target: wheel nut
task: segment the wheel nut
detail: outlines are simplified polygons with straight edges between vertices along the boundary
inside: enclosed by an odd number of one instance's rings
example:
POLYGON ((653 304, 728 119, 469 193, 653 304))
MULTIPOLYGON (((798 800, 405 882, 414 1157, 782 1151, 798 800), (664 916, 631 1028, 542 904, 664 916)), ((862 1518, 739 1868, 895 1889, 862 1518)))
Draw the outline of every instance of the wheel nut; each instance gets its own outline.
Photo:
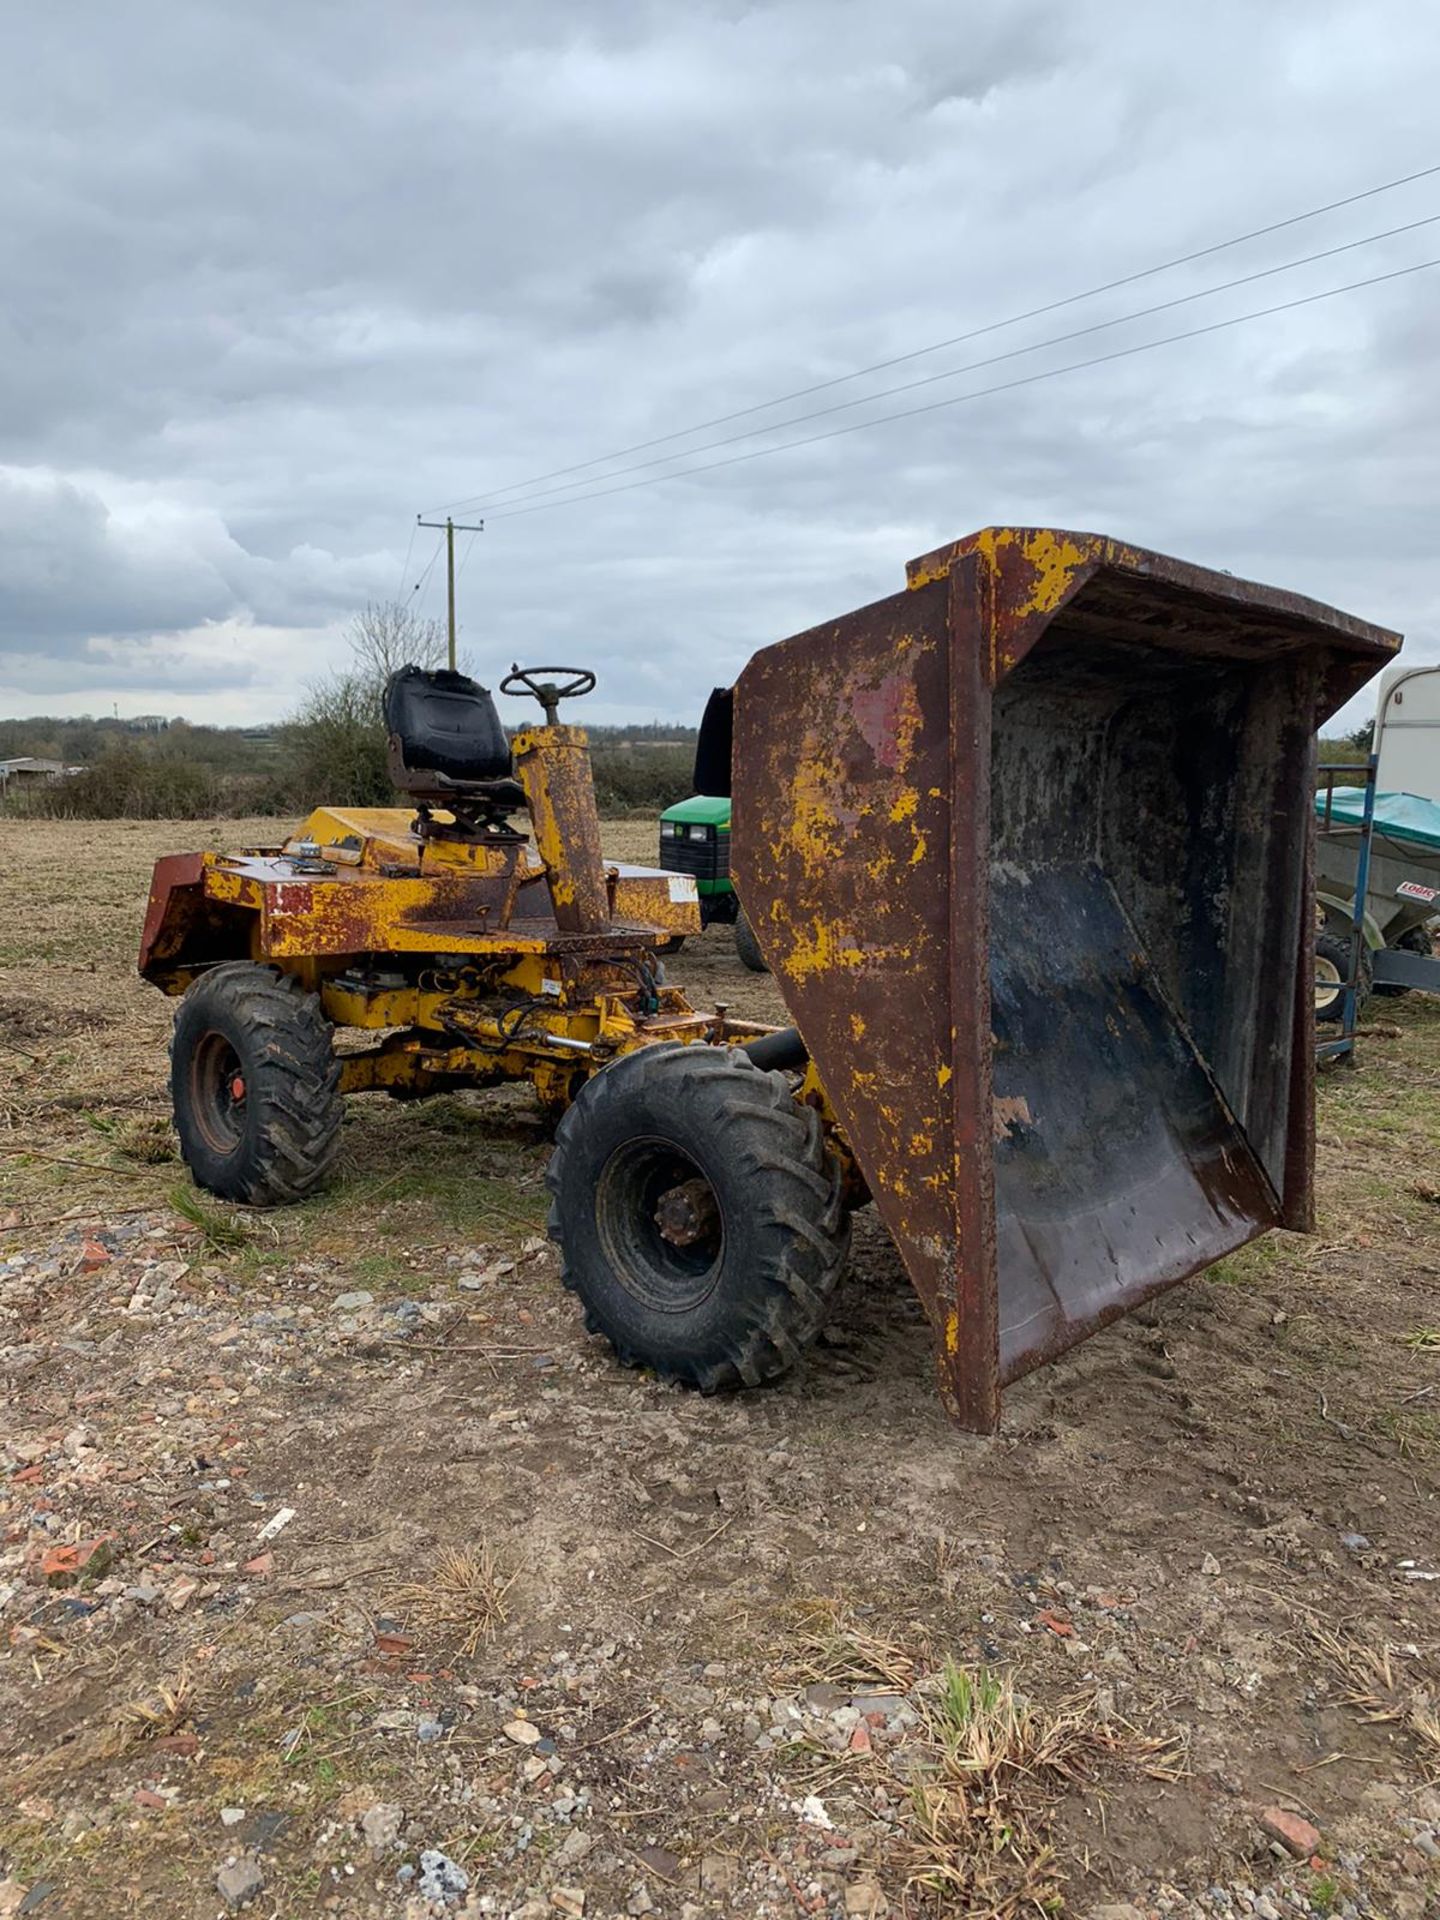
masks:
POLYGON ((660 1198, 654 1217, 662 1237, 674 1247, 691 1246, 713 1231, 718 1224, 719 1216, 712 1188, 703 1178, 694 1178, 666 1191, 660 1198))

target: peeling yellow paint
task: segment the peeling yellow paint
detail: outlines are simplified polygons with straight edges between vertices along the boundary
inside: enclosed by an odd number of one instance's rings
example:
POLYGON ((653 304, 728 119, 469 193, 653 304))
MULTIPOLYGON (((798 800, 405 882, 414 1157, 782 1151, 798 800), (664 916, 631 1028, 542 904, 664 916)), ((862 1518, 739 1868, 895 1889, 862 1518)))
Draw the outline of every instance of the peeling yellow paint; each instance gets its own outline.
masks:
POLYGON ((891 807, 889 815, 891 822, 897 824, 912 817, 915 813, 918 805, 918 795, 913 788, 905 788, 900 794, 891 807))
POLYGON ((949 1083, 953 1076, 953 1069, 948 1065, 941 1065, 937 1070, 937 1086, 943 1090, 949 1083))
POLYGON ((866 959, 863 949, 842 942, 833 926, 816 918, 812 923, 813 932, 798 939, 791 953, 782 962, 784 972, 791 978, 798 981, 836 967, 854 968, 866 959))
POLYGON ((1034 572, 1034 583, 1030 596, 1023 609, 1025 613, 1047 614, 1053 612, 1069 590, 1076 572, 1095 558, 1093 547, 1061 538, 1047 528, 1034 534, 1021 550, 1034 572))

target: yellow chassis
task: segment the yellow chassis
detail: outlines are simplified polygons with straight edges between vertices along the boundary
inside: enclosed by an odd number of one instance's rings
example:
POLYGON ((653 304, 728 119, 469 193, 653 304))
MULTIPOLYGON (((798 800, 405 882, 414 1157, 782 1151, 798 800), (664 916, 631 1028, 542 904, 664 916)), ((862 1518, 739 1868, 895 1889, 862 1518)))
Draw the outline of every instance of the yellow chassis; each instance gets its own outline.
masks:
MULTIPOLYGON (((169 856, 156 865, 142 941, 140 973, 170 995, 180 995, 207 967, 236 958, 272 965, 315 993, 328 1020, 351 1037, 341 1044, 342 1090, 418 1097, 450 1087, 528 1081, 547 1108, 563 1110, 586 1078, 623 1054, 662 1042, 733 1044, 774 1031, 768 1026, 695 1010, 681 990, 661 984, 658 952, 670 939, 701 931, 697 891, 691 877, 602 860, 584 732, 556 725, 518 734, 513 747, 535 839, 503 832, 481 841, 421 832, 413 809, 318 809, 278 847, 231 854, 211 852, 169 856)), ((811 1068, 798 1094, 834 1127, 828 1103, 811 1068)))

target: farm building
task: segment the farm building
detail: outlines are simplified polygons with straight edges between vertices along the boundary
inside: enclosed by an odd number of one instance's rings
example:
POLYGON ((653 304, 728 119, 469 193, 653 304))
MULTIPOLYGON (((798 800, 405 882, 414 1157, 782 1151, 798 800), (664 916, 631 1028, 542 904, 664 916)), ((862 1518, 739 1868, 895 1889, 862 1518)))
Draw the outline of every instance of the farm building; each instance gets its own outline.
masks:
POLYGON ((53 784, 81 770, 52 759, 23 756, 0 761, 0 800, 4 800, 13 791, 40 785, 53 784))

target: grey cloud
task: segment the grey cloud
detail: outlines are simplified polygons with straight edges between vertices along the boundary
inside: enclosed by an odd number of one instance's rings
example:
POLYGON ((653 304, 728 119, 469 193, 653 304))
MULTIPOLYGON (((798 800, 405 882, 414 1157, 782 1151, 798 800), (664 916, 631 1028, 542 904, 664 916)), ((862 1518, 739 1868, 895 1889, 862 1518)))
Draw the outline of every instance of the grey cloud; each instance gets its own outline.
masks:
MULTIPOLYGON (((944 0, 732 0, 498 1, 426 0, 406 12, 365 0, 343 10, 201 0, 177 13, 79 4, 12 19, 0 104, 0 703, 160 689, 232 698, 237 719, 274 713, 293 700, 296 662, 333 663, 347 613, 420 578, 434 536, 407 545, 415 511, 655 435, 991 320, 1425 163, 1440 61, 1424 0, 1394 0, 1380 32, 1371 6, 1217 1, 1198 15, 1096 0, 1027 0, 1001 8, 944 0), (211 680, 196 634, 225 642, 211 680)), ((524 653, 570 651, 605 668, 599 712, 693 714, 706 687, 764 641, 899 586, 910 553, 995 518, 1090 525, 1315 593, 1410 629, 1420 650, 1440 651, 1440 612, 1427 553, 1440 469, 1437 274, 789 454, 539 515, 491 518, 461 579, 465 635, 487 672, 524 653)), ((1432 183, 922 365, 955 364, 1440 207, 1432 183)), ((1096 351, 1440 252, 1425 234, 1096 339, 1096 351)), ((1078 346, 1013 364, 1014 375, 1084 355, 1078 346)), ((423 610, 438 612, 439 568, 429 573, 423 610)))

